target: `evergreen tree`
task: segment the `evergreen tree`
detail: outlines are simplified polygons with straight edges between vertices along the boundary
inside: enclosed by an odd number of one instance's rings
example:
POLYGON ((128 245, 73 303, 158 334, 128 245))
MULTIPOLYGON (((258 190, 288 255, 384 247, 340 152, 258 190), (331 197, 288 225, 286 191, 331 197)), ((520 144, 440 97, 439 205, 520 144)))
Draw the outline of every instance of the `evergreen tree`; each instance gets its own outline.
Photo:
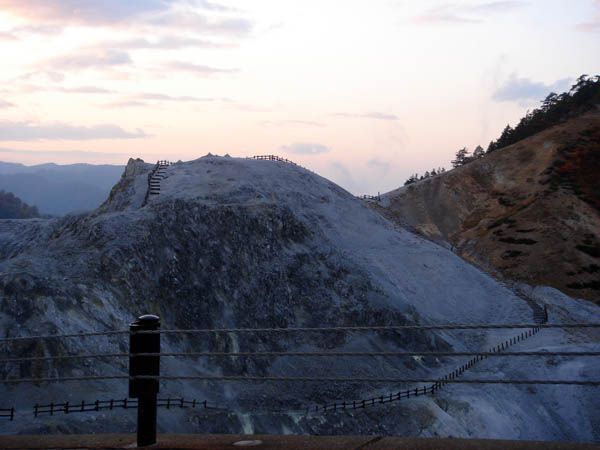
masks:
POLYGON ((416 183, 414 182, 418 181, 418 176, 417 174, 413 174, 406 180, 404 184, 405 186, 411 184, 416 183))
POLYGON ((469 158, 467 149, 468 148, 464 147, 463 148, 457 151, 455 155, 455 159, 451 161, 452 166, 455 168, 459 167, 469 162, 469 158))
POLYGON ((494 151, 514 143, 568 119, 594 109, 600 102, 600 76, 589 77, 588 75, 581 75, 572 86, 570 90, 561 94, 551 92, 541 103, 540 107, 528 112, 514 128, 507 125, 498 139, 490 142, 487 152, 494 151))
POLYGON ((485 152, 483 148, 479 145, 478 145, 473 152, 472 155, 474 159, 477 159, 482 157, 485 156, 485 152))

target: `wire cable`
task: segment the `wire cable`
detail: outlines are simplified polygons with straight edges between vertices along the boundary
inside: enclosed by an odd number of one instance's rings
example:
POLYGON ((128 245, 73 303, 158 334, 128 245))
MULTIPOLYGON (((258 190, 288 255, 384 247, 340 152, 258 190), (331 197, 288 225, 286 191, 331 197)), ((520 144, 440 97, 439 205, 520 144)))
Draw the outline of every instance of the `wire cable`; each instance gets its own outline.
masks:
POLYGON ((312 357, 353 357, 376 356, 432 357, 436 356, 449 357, 479 356, 486 357, 519 356, 600 356, 600 351, 563 351, 559 352, 537 351, 503 352, 494 352, 490 351, 482 352, 468 352, 418 351, 414 352, 402 351, 342 351, 314 352, 308 351, 304 352, 268 351, 263 352, 196 352, 180 353, 176 352, 172 353, 168 352, 162 353, 142 353, 132 354, 131 356, 198 357, 312 357))
POLYGON ((130 330, 111 330, 107 331, 100 332, 78 333, 69 334, 51 335, 44 335, 24 336, 5 338, 0 339, 0 344, 12 342, 16 342, 30 340, 52 339, 67 338, 81 338, 97 336, 126 335, 125 334, 130 334, 130 330))
POLYGON ((600 328, 600 323, 571 323, 569 324, 458 324, 424 325, 400 325, 378 326, 349 326, 327 327, 301 327, 279 328, 230 328, 198 329, 190 329, 170 330, 166 329, 156 330, 142 330, 136 332, 140 334, 185 334, 218 333, 251 333, 274 332, 278 333, 293 332, 329 332, 352 331, 386 331, 409 330, 463 330, 496 329, 555 328, 600 328))
MULTIPOLYGON (((0 363, 28 362, 43 361, 67 360, 88 359, 116 358, 133 356, 132 354, 126 353, 107 353, 105 354, 74 355, 45 356, 43 357, 28 357, 0 358, 0 363)), ((151 355, 161 355, 159 354, 148 354, 151 355)))
MULTIPOLYGON (((138 376, 131 378, 142 379, 175 380, 223 381, 263 381, 286 382, 362 382, 385 383, 440 383, 440 378, 422 379, 417 378, 413 379, 388 377, 297 377, 275 376, 160 376, 156 377, 150 376, 138 376)), ((600 385, 600 380, 510 380, 488 379, 451 379, 443 382, 448 383, 481 384, 557 384, 590 385, 595 386, 600 385)))
MULTIPOLYGON (((485 329, 558 328, 564 329, 569 328, 600 328, 600 323, 570 323, 568 324, 449 324, 427 325, 396 325, 374 326, 349 326, 327 327, 300 327, 278 328, 224 328, 204 329, 140 330, 135 332, 141 334, 183 334, 206 333, 251 333, 274 332, 280 333, 289 332, 329 332, 352 331, 386 331, 409 330, 472 330, 485 329)), ((23 336, 0 339, 0 344, 5 343, 41 339, 80 338, 97 336, 126 335, 130 334, 130 330, 109 330, 109 331, 52 335, 45 335, 23 336)))
POLYGON ((265 351, 263 352, 173 352, 151 353, 117 353, 49 356, 39 357, 28 357, 0 358, 0 363, 47 361, 114 358, 145 357, 272 357, 366 357, 371 356, 394 357, 463 357, 468 356, 491 357, 532 357, 536 356, 549 357, 567 357, 600 356, 600 351, 561 351, 557 352, 541 351, 497 352, 460 352, 426 351, 417 352, 399 351, 341 351, 315 352, 309 351, 303 352, 265 351))
POLYGON ((111 376, 52 377, 44 378, 25 378, 0 380, 1 384, 40 383, 46 382, 48 383, 78 381, 123 380, 149 380, 170 381, 174 380, 201 381, 238 381, 259 382, 263 381, 276 382, 360 382, 385 383, 441 383, 484 384, 549 384, 588 385, 595 386, 600 385, 600 380, 511 380, 489 379, 448 379, 443 381, 439 378, 413 378, 377 377, 318 377, 274 376, 201 375, 177 376, 138 376, 115 375, 111 376))

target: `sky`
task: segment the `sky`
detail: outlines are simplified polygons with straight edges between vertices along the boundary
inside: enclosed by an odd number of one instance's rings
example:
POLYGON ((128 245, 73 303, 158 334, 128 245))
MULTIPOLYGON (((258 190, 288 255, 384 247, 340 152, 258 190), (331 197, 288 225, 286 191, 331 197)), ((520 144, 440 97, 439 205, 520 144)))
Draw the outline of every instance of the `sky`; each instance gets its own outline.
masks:
POLYGON ((125 164, 128 158, 190 160, 208 153, 237 156, 275 154, 294 160, 357 194, 383 193, 401 185, 412 173, 448 166, 455 152, 462 147, 486 146, 509 123, 513 125, 551 91, 565 92, 580 74, 600 74, 600 0, 461 1, 397 0, 151 0, 0 0, 0 160, 29 164, 79 162, 125 164))

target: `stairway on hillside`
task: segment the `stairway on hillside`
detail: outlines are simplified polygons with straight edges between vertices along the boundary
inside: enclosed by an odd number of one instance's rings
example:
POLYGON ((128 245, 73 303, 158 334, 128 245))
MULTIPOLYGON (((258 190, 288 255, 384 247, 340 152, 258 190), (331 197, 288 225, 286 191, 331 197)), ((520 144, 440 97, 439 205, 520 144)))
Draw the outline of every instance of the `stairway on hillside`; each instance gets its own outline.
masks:
POLYGON ((161 183, 162 179, 164 178, 167 167, 172 164, 167 161, 158 161, 156 166, 149 179, 148 191, 150 195, 157 195, 160 193, 161 183))

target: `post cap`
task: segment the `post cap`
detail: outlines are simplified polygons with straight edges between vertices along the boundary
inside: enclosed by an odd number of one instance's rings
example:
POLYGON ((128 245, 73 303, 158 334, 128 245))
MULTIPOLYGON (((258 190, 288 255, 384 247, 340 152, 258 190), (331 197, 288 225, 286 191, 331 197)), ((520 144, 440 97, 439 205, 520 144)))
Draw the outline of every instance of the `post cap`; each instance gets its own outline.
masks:
POLYGON ((131 325, 147 328, 155 327, 160 325, 160 317, 155 315, 150 314, 146 314, 138 317, 131 325))

